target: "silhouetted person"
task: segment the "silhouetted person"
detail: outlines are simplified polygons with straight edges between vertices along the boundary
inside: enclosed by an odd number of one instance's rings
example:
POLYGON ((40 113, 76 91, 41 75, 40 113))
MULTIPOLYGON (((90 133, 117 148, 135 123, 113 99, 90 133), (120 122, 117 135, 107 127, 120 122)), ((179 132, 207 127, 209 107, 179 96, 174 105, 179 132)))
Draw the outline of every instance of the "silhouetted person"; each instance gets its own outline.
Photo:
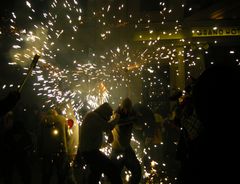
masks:
POLYGON ((16 170, 19 175, 23 184, 30 184, 31 182, 31 172, 29 156, 31 151, 32 151, 33 145, 30 134, 27 132, 24 126, 22 121, 14 121, 12 112, 10 111, 5 116, 3 122, 3 129, 1 129, 1 164, 3 175, 4 183, 6 184, 10 184, 14 183, 14 181, 13 176, 16 170))
POLYGON ((133 126, 132 132, 134 136, 135 139, 139 142, 139 146, 140 150, 138 153, 139 157, 143 158, 142 159, 142 168, 149 169, 151 164, 150 161, 149 156, 151 157, 153 156, 151 147, 153 147, 154 138, 156 132, 155 131, 157 127, 156 126, 154 114, 152 110, 146 105, 140 103, 136 103, 133 105, 133 109, 136 113, 137 118, 136 118, 138 126, 134 127, 133 126), (144 149, 148 150, 148 154, 146 154, 144 153, 144 149))
POLYGON ((117 171, 117 169, 113 162, 103 153, 99 149, 101 148, 103 141, 103 133, 105 132, 107 133, 111 131, 115 125, 117 121, 117 117, 114 119, 110 120, 113 111, 111 107, 107 102, 101 105, 96 109, 86 114, 82 123, 80 130, 79 151, 80 155, 84 158, 85 162, 89 165, 90 169, 90 173, 87 184, 98 184, 100 180, 102 172, 106 175, 112 184, 120 184, 122 183, 120 175, 117 171))
POLYGON ((238 178, 234 165, 239 162, 239 153, 237 150, 239 131, 236 127, 236 123, 240 121, 237 116, 239 113, 239 108, 235 106, 240 105, 240 90, 239 86, 240 82, 240 75, 239 66, 223 65, 215 65, 205 70, 197 80, 193 88, 193 100, 198 118, 199 118, 203 125, 203 130, 195 143, 191 145, 191 154, 189 154, 189 162, 188 167, 184 169, 185 174, 180 183, 188 184, 189 183, 199 184, 206 183, 215 183, 221 179, 221 182, 234 183, 238 178))
POLYGON ((120 115, 120 118, 118 123, 112 131, 113 135, 113 137, 111 158, 118 166, 120 174, 125 166, 131 173, 131 177, 129 183, 133 184, 137 184, 140 182, 142 174, 141 173, 141 166, 139 161, 136 156, 135 152, 131 146, 131 142, 133 127, 135 124, 137 127, 138 120, 136 112, 133 109, 132 102, 129 98, 125 98, 115 112, 115 114, 120 115))
POLYGON ((178 180, 184 183, 184 178, 188 177, 186 173, 188 173, 187 169, 191 169, 192 159, 192 155, 196 154, 195 153, 195 146, 198 145, 199 137, 203 131, 203 127, 202 123, 197 116, 195 108, 192 97, 192 85, 188 85, 185 89, 185 93, 179 98, 179 106, 178 123, 175 124, 179 127, 180 132, 176 153, 176 159, 181 162, 180 163, 180 168, 178 178, 178 180))
POLYGON ((4 116, 8 111, 12 110, 18 101, 19 101, 20 97, 20 93, 17 91, 13 91, 9 92, 7 96, 4 98, 0 100, 0 117, 4 116))
POLYGON ((134 128, 133 131, 134 135, 137 140, 141 142, 142 146, 142 147, 150 145, 153 139, 155 128, 155 119, 154 114, 150 108, 146 105, 139 103, 137 103, 133 105, 133 109, 137 114, 138 118, 141 122, 137 123, 139 124, 138 128, 134 128))
POLYGON ((68 149, 67 148, 67 127, 66 118, 59 113, 56 109, 52 108, 47 113, 43 118, 41 124, 41 134, 39 140, 39 151, 42 158, 42 184, 49 184, 51 181, 54 170, 55 168, 57 175, 57 184, 61 184, 65 183, 65 181, 67 174, 68 163, 67 156, 68 149))

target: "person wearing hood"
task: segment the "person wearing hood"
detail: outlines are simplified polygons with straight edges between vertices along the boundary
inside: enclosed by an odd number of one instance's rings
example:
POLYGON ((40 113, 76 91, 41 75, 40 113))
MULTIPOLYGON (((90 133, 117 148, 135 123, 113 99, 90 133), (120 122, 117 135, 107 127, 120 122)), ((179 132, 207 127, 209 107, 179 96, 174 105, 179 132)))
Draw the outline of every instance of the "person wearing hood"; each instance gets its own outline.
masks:
POLYGON ((116 184, 122 184, 121 175, 117 171, 116 167, 112 161, 103 153, 100 150, 103 143, 103 132, 109 133, 113 129, 115 125, 118 121, 119 117, 115 116, 112 120, 111 118, 113 110, 109 104, 105 102, 93 111, 87 113, 83 120, 81 127, 80 133, 79 148, 79 152, 90 169, 90 173, 88 181, 89 184, 98 184, 101 178, 101 174, 104 173, 108 178, 111 183, 116 184))

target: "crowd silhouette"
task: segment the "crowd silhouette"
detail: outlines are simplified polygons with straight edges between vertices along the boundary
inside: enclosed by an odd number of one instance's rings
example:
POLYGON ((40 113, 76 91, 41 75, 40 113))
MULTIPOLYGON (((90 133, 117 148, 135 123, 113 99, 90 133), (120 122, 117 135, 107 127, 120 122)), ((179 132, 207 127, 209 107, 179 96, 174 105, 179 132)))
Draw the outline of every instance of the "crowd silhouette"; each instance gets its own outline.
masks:
MULTIPOLYGON (((41 183, 76 183, 96 184, 101 181, 103 183, 124 183, 123 170, 131 173, 128 184, 148 183, 143 176, 144 169, 153 167, 146 157, 140 163, 131 141, 134 133, 143 150, 152 146, 151 157, 160 162, 166 161, 168 165, 164 172, 152 173, 158 179, 151 182, 162 181, 168 176, 172 183, 181 184, 193 184, 215 182, 220 178, 230 183, 236 179, 237 175, 234 166, 238 160, 238 131, 237 127, 240 101, 240 90, 238 86, 240 82, 240 72, 238 66, 218 64, 207 68, 204 72, 182 91, 178 91, 168 99, 175 102, 175 106, 170 110, 169 115, 164 117, 158 109, 154 111, 143 104, 132 104, 132 100, 126 96, 115 110, 107 103, 100 104, 96 109, 84 113, 81 126, 77 124, 79 130, 79 144, 69 147, 69 133, 75 120, 70 121, 62 113, 60 108, 51 108, 47 110, 32 109, 31 117, 27 120, 37 123, 29 129, 29 123, 24 122, 21 104, 17 104, 21 96, 19 92, 11 92, 0 100, 1 128, 0 132, 1 138, 1 149, 0 153, 1 165, 1 178, 0 183, 10 184, 16 182, 13 176, 17 173, 20 177, 21 183, 28 184, 34 183, 34 179, 33 158, 39 163, 38 170, 41 183), (107 143, 112 149, 109 156, 100 151, 103 145, 103 133, 109 138, 107 143), (78 152, 72 157, 68 151, 77 145, 78 152), (69 174, 73 175, 73 179, 68 181, 69 174)), ((159 171, 165 169, 158 166, 159 171)))

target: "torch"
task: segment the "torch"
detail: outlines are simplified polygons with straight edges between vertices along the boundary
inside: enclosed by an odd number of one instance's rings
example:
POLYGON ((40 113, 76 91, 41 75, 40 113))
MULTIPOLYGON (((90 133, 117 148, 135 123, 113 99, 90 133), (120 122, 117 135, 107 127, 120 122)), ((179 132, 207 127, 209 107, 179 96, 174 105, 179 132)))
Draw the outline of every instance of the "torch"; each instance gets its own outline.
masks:
POLYGON ((34 57, 28 70, 28 72, 25 78, 21 84, 18 90, 19 93, 21 93, 21 92, 23 88, 23 87, 31 74, 33 69, 35 68, 39 58, 40 58, 40 56, 36 54, 34 57))

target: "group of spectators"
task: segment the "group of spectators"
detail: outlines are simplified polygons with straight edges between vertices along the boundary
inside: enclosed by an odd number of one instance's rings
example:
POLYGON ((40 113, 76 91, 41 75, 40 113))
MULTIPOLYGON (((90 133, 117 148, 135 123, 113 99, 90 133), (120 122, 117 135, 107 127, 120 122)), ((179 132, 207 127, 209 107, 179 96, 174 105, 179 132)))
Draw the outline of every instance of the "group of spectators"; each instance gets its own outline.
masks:
MULTIPOLYGON (((211 67, 207 69, 196 79, 192 85, 185 89, 185 94, 181 94, 175 98, 180 100, 175 110, 174 121, 174 125, 180 129, 176 153, 176 157, 181 163, 179 175, 176 182, 180 184, 190 184, 206 183, 209 181, 216 181, 216 178, 220 177, 229 181, 233 179, 235 175, 234 164, 238 160, 237 151, 237 137, 238 133, 236 123, 240 120, 237 117, 239 111, 237 107, 240 102, 239 94, 240 74, 238 67, 221 65, 211 67)), ((85 183, 94 184, 100 183, 103 174, 110 183, 119 184, 123 183, 122 176, 122 172, 124 167, 132 173, 128 183, 135 184, 140 183, 143 171, 141 165, 131 144, 133 131, 146 131, 143 121, 143 115, 135 110, 131 100, 127 96, 114 111, 109 103, 104 103, 92 111, 86 113, 80 128, 79 137, 79 142, 77 156, 77 161, 82 160, 89 166, 89 174, 85 183), (108 138, 108 142, 112 150, 109 156, 105 155, 101 150, 104 138, 103 139, 104 132, 108 138)), ((54 107, 44 114, 41 120, 42 130, 40 134, 39 152, 41 153, 42 163, 42 183, 46 184, 50 182, 53 161, 57 167, 58 183, 65 183, 67 175, 70 171, 71 162, 76 159, 69 156, 67 143, 69 131, 69 126, 66 122, 66 117, 62 116, 54 107), (57 152, 47 153, 55 147, 57 152), (51 133, 52 139, 48 139, 51 133)), ((11 92, 4 98, 0 102, 1 128, 1 135, 5 134, 1 139, 1 145, 12 145, 16 143, 15 148, 21 143, 21 149, 11 150, 11 147, 7 147, 1 156, 1 163, 4 167, 4 179, 5 183, 11 183, 11 164, 8 163, 13 162, 19 166, 22 173, 22 179, 25 184, 31 184, 31 178, 30 173, 24 171, 30 171, 27 164, 24 159, 14 160, 16 154, 24 158, 27 152, 31 147, 30 139, 22 127, 22 122, 12 123, 12 116, 11 111, 19 100, 21 95, 17 92, 11 92)), ((152 133, 158 132, 153 129, 152 133)))

